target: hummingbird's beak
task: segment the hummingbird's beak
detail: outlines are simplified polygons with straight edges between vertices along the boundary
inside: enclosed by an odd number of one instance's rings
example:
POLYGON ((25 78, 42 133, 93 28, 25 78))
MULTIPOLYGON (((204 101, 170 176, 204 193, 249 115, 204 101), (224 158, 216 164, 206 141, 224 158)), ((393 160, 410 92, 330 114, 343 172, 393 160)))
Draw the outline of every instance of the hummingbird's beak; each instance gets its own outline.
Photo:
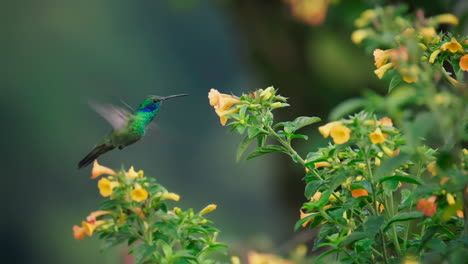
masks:
POLYGON ((160 100, 166 100, 177 97, 188 96, 188 94, 179 94, 177 95, 173 95, 165 97, 164 97, 160 100))

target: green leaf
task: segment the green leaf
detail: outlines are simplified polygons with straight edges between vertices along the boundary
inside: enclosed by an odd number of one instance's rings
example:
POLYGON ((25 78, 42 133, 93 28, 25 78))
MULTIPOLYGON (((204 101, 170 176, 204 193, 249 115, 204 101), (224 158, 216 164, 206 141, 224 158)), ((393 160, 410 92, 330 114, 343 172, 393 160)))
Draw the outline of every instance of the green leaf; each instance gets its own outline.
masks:
POLYGON ((313 117, 302 116, 298 117, 291 123, 294 125, 295 129, 295 131, 300 129, 304 127, 321 121, 321 119, 317 117, 313 117))
POLYGON ((255 127, 248 127, 247 133, 248 131, 248 137, 250 138, 254 138, 259 134, 261 130, 259 128, 255 127))
POLYGON ((251 142, 255 139, 248 136, 243 139, 243 140, 240 144, 237 150, 236 157, 236 161, 239 161, 241 158, 243 154, 247 149, 251 143, 251 142))
POLYGON ((311 182, 306 185, 305 192, 305 196, 308 200, 309 199, 316 193, 316 191, 324 184, 328 182, 324 180, 318 180, 311 182))
POLYGON ((384 218, 381 216, 369 216, 363 226, 365 233, 367 233, 368 237, 369 238, 373 239, 377 233, 384 222, 384 218))
POLYGON ((362 108, 364 107, 366 103, 366 99, 360 98, 353 98, 355 99, 350 99, 343 102, 336 106, 331 112, 329 116, 330 121, 331 120, 337 120, 349 114, 351 114, 357 110, 362 108))
POLYGON ((291 133, 290 138, 294 139, 295 138, 303 139, 304 140, 308 140, 308 136, 300 134, 292 134, 291 133))
POLYGON ((364 239, 368 237, 366 232, 353 232, 343 241, 338 245, 341 247, 348 245, 356 241, 364 239))
POLYGON ((375 180, 379 181, 381 179, 393 173, 395 169, 399 168, 405 162, 409 159, 408 155, 404 153, 401 153, 401 154, 397 156, 383 161, 380 167, 377 168, 375 174, 375 180))
POLYGON ((417 211, 412 211, 414 212, 407 212, 399 213, 392 217, 385 225, 384 230, 388 229, 392 223, 406 221, 417 219, 422 217, 425 215, 421 212, 417 211))
POLYGON ((379 182, 391 181, 402 182, 410 183, 420 185, 425 184, 419 179, 411 177, 403 176, 395 175, 397 176, 390 176, 384 177, 379 180, 379 182))
POLYGON ((287 149, 281 146, 277 145, 268 145, 266 146, 260 147, 256 150, 248 155, 247 160, 249 160, 258 156, 260 156, 268 153, 277 152, 282 152, 287 153, 287 149))
POLYGON ((134 249, 134 253, 135 259, 136 264, 144 263, 145 260, 149 257, 157 250, 155 246, 154 245, 152 246, 146 244, 142 244, 140 245, 134 249))
POLYGON ((322 259, 322 258, 334 253, 338 253, 342 250, 338 248, 336 248, 331 250, 330 250, 323 253, 318 256, 317 261, 321 259, 322 259))
POLYGON ((308 221, 318 215, 320 213, 315 213, 317 214, 313 214, 303 218, 297 221, 294 227, 294 231, 297 231, 300 227, 301 229, 302 224, 308 221))
POLYGON ((391 79, 388 90, 388 94, 389 93, 400 84, 402 80, 400 76, 396 75, 391 79))

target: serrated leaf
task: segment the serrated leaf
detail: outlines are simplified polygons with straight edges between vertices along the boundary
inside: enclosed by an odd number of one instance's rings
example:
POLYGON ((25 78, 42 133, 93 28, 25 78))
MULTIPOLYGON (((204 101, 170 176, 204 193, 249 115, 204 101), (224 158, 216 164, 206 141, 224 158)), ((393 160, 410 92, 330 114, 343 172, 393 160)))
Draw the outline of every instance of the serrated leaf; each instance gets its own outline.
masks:
POLYGON ((236 153, 236 161, 239 161, 249 146, 255 138, 251 138, 247 136, 248 137, 245 137, 241 143, 240 143, 236 153))
POLYGON ((318 117, 314 117, 300 116, 301 117, 297 117, 292 123, 294 126, 296 131, 304 127, 321 121, 322 120, 318 117))
POLYGON ((421 180, 416 178, 404 176, 396 175, 394 176, 390 176, 384 177, 379 180, 379 182, 391 181, 402 182, 410 183, 420 185, 424 184, 421 180))
POLYGON ((266 145, 268 146, 259 147, 259 148, 248 155, 247 160, 266 154, 274 152, 282 152, 287 153, 287 149, 281 146, 277 145, 266 145))
POLYGON ((396 75, 397 76, 394 76, 391 80, 389 85, 388 92, 389 93, 395 88, 402 82, 402 80, 400 76, 396 75))
POLYGON ((357 110, 364 107, 366 103, 366 99, 360 98, 353 98, 355 99, 350 99, 343 102, 337 105, 331 112, 329 116, 330 121, 331 120, 337 120, 347 115, 351 114, 357 110))
POLYGON ((407 221, 417 219, 422 217, 425 215, 421 212, 417 211, 412 211, 414 212, 405 212, 399 213, 392 217, 385 225, 384 230, 388 229, 392 223, 399 222, 407 221))

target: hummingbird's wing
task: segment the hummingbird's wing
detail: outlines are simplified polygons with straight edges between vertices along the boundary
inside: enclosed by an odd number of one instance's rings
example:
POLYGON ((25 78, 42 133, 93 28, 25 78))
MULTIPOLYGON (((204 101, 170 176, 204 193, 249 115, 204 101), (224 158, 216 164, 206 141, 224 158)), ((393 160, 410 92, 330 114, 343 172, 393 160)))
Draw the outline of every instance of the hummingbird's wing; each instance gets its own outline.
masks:
POLYGON ((129 121, 133 116, 133 114, 123 108, 118 107, 110 104, 101 104, 93 102, 89 102, 90 106, 100 115, 110 123, 114 130, 121 130, 125 128, 129 121))

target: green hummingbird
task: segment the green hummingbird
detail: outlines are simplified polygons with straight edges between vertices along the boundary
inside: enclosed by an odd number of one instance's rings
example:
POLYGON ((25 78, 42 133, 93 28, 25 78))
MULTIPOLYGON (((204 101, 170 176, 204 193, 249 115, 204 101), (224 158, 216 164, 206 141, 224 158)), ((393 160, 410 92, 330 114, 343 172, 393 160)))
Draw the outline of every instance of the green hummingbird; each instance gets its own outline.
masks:
POLYGON ((112 132, 106 136, 102 142, 94 147, 92 151, 81 160, 78 164, 78 168, 82 168, 87 166, 93 162, 99 156, 115 148, 121 149, 138 141, 145 135, 147 126, 151 122, 158 112, 162 102, 169 99, 189 95, 187 94, 180 94, 163 97, 159 96, 150 96, 145 99, 134 113, 131 113, 125 109, 113 106, 107 106, 95 104, 90 105, 104 118, 110 123, 113 128, 112 132))

